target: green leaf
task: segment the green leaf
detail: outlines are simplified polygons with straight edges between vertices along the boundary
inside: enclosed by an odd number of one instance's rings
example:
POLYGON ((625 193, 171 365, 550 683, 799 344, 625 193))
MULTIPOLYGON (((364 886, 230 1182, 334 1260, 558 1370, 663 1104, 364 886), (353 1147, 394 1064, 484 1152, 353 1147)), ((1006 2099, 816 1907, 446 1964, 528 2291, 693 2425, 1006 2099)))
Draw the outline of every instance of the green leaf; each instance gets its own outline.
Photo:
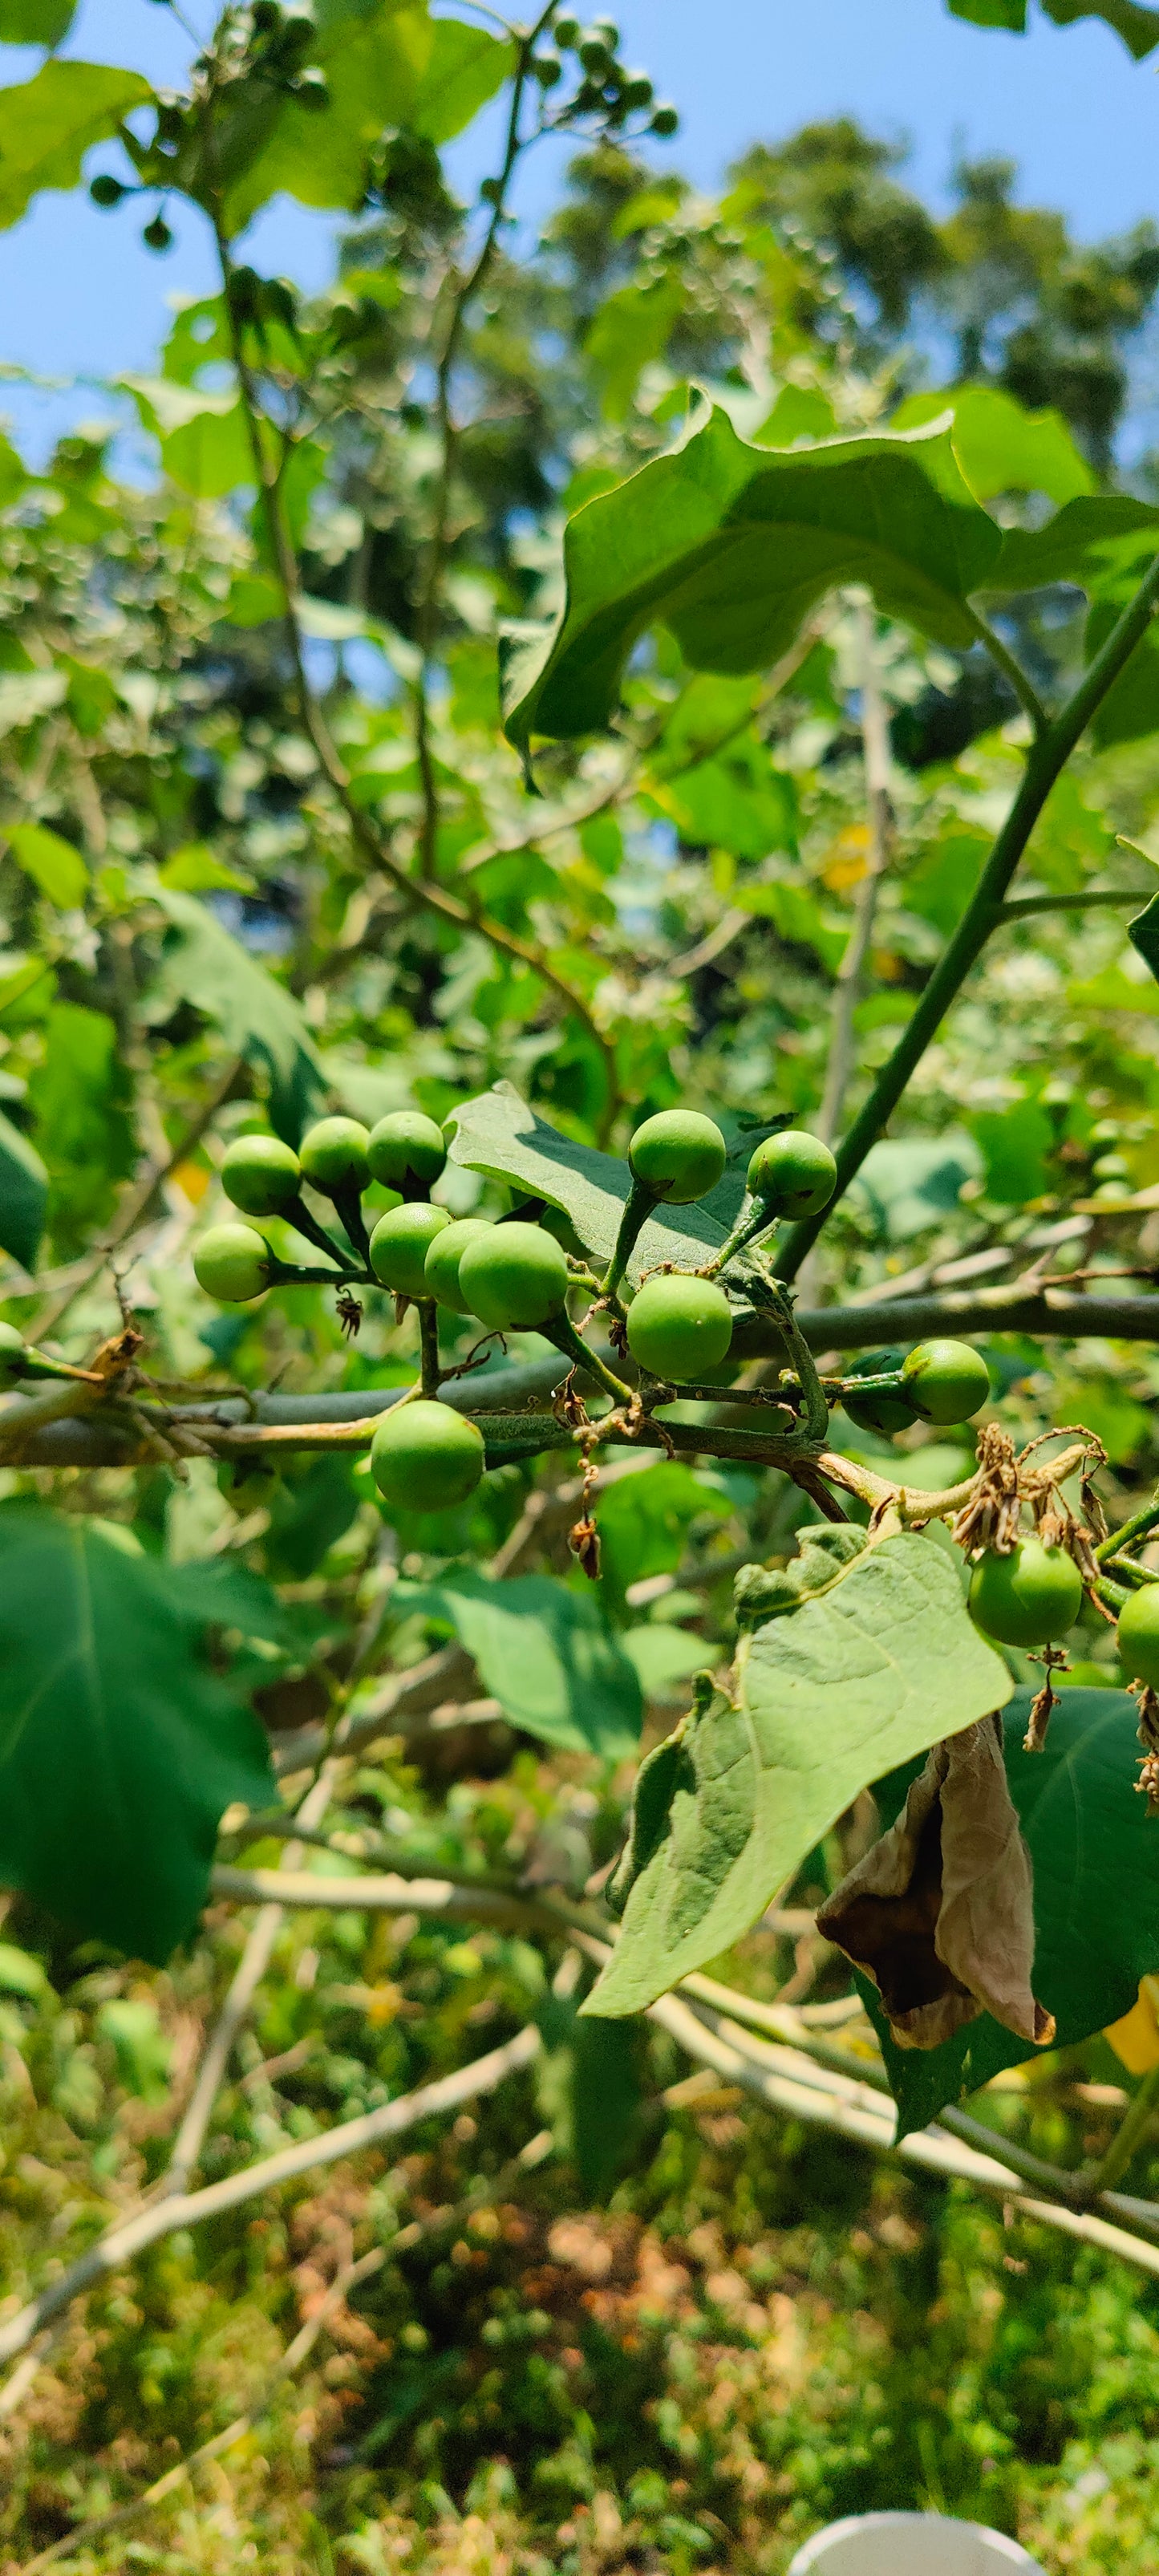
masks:
POLYGON ((645 1699, 673 1700, 684 1695, 682 1686, 704 1667, 706 1658, 713 1654, 703 1638, 672 1623, 657 1621, 620 1631, 620 1643, 636 1671, 645 1699))
MULTIPOLYGON (((308 112, 284 96, 272 129, 229 187, 226 212, 231 229, 238 232, 279 189, 314 207, 355 209, 364 191, 368 157, 386 129, 409 126, 436 58, 434 24, 418 0, 321 0, 315 11, 317 33, 307 58, 326 72, 330 102, 324 113, 308 112)), ((453 45, 448 41, 444 57, 465 102, 470 100, 472 77, 464 48, 458 64, 452 64, 453 45)), ((427 111, 433 123, 440 124, 437 100, 427 93, 427 111)), ((451 100, 447 133, 457 131, 455 102, 451 100)), ((481 79, 484 56, 474 62, 473 79, 481 79)))
MULTIPOLYGON (((598 1261, 610 1259, 631 1180, 626 1164, 565 1136, 537 1116, 508 1082, 502 1082, 450 1113, 448 1159, 537 1196, 569 1213, 580 1239, 598 1261)), ((652 1219, 642 1229, 627 1269, 632 1282, 664 1260, 694 1268, 723 1241, 743 1200, 746 1165, 762 1131, 753 1130, 730 1160, 723 1179, 704 1201, 652 1219)))
POLYGON ((953 446, 967 484, 982 503, 1011 491, 1040 492, 1060 506, 1077 497, 1096 492, 1095 479, 1060 412, 1050 408, 1030 412, 1009 394, 992 387, 963 387, 951 395, 926 393, 909 397, 892 417, 893 429, 913 427, 936 418, 952 403, 954 419, 953 446))
POLYGON ((100 2037, 110 2043, 116 2056, 118 2080, 128 2093, 156 2107, 168 2099, 173 2044, 162 2034, 156 2007, 149 1999, 115 1998, 101 2005, 95 2024, 100 2037))
POLYGON ((676 825, 683 839, 694 844, 723 848, 739 858, 761 860, 774 851, 796 850, 799 822, 797 793, 791 776, 772 767, 767 747, 750 735, 667 783, 660 781, 649 789, 650 798, 676 825))
POLYGON ((162 1563, 142 1553, 128 1531, 23 1500, 0 1503, 0 1878, 24 1891, 79 1931, 160 1964, 192 1930, 205 1897, 220 1816, 231 1801, 268 1804, 273 1786, 264 1739, 252 1715, 198 1657, 205 1621, 189 1611, 162 1563))
POLYGON ((144 427, 158 438, 164 472, 178 487, 198 499, 216 498, 255 481, 255 467, 243 409, 234 391, 211 393, 178 385, 165 378, 125 376, 117 380, 132 394, 144 427))
POLYGON ((7 834, 8 845, 18 864, 55 906, 63 910, 75 910, 83 904, 89 881, 89 872, 84 858, 74 845, 47 828, 32 824, 11 826, 7 834))
POLYGON ((1026 19, 1026 0, 947 0, 951 15, 982 27, 998 27, 1021 33, 1025 33, 1026 19))
POLYGON ((1036 1100, 1022 1099, 1001 1112, 978 1112, 971 1120, 971 1130, 986 1159, 986 1196, 1000 1203, 1021 1207, 1048 1189, 1046 1161, 1055 1143, 1055 1132, 1048 1114, 1036 1100))
POLYGON ((968 1620, 955 1564, 933 1539, 907 1533, 862 1551, 823 1589, 741 1637, 735 1704, 715 1693, 651 1759, 657 1771, 646 1829, 651 1852, 630 1890, 617 1947, 583 2010, 616 2016, 642 2009, 686 1974, 720 1955, 742 1935, 873 1775, 882 1746, 906 1744, 906 1759, 1004 1703, 1013 1688, 1005 1666, 968 1620))
MULTIPOLYGON (((1022 1746, 1032 1692, 1019 1690, 1004 1712, 1005 1756, 1010 1788, 1033 1864, 1036 1937, 1034 1993, 1056 2018, 1058 2047, 1076 2044, 1122 2016, 1135 2001, 1140 1977, 1159 1972, 1159 1837, 1135 1788, 1139 1756, 1136 1704, 1123 1692, 1075 1687, 1062 1692, 1052 1715, 1044 1752, 1028 1756, 1022 1746)), ((883 2053, 899 2112, 899 2135, 928 2123, 942 2108, 983 2086, 1000 2070, 1037 2054, 1030 2045, 985 2014, 932 2052, 900 2051, 884 2034, 883 2053)), ((904 1799, 910 1775, 900 1772, 873 1786, 884 1828, 892 1822, 904 1799)))
POLYGON ((407 120, 412 130, 437 146, 452 139, 469 124, 480 108, 499 90, 514 68, 515 50, 511 43, 484 30, 453 19, 441 19, 433 23, 433 45, 427 67, 414 92, 407 120))
POLYGON ((1027 592, 1062 582, 1076 585, 1092 596, 1111 592, 1125 597, 1159 550, 1159 508, 1120 494, 1102 494, 1072 499, 1040 529, 1010 529, 1004 533, 1000 556, 986 577, 985 588, 1011 593, 1027 592))
POLYGON ((642 1718, 642 1698, 636 1673, 591 1596, 574 1593, 550 1576, 524 1576, 493 1582, 472 1568, 455 1567, 433 1585, 398 1584, 392 1598, 400 1610, 417 1611, 450 1627, 473 1658, 486 1691, 500 1701, 511 1724, 541 1740, 570 1750, 617 1758, 636 1749, 642 1718))
POLYGON ((656 621, 669 626, 691 668, 736 674, 766 665, 790 645, 815 602, 836 584, 863 580, 885 610, 946 645, 964 647, 974 640, 967 597, 985 584, 1003 541, 967 486, 954 456, 948 421, 908 432, 849 438, 803 450, 771 451, 742 442, 723 411, 715 407, 674 452, 650 462, 614 491, 591 501, 570 520, 565 535, 566 601, 558 625, 508 650, 504 682, 507 733, 521 745, 535 733, 559 737, 586 733, 608 724, 633 644, 656 621))
POLYGON ((190 1003, 218 1028, 231 1050, 263 1065, 270 1080, 270 1115, 277 1132, 296 1142, 326 1081, 300 1005, 232 936, 196 898, 171 885, 158 885, 158 898, 173 927, 148 1001, 153 1018, 164 1017, 182 1001, 190 1003))
POLYGON ((49 60, 30 82, 0 90, 0 228, 10 227, 22 218, 35 194, 47 189, 70 190, 78 181, 84 156, 94 144, 115 134, 122 121, 135 108, 153 100, 151 84, 136 72, 105 65, 49 60))
POLYGON ((55 49, 67 34, 76 12, 76 0, 0 0, 0 41, 17 44, 40 45, 55 49))
POLYGON ((1137 5, 1137 0, 1040 0, 1045 14, 1057 26, 1066 26, 1090 18, 1099 18, 1118 34, 1135 60, 1143 60, 1159 43, 1159 15, 1152 9, 1137 5))
POLYGON ((48 1174, 42 1159, 28 1139, 0 1111, 0 1247, 28 1271, 34 1271, 44 1225, 48 1191, 48 1174))
POLYGON ((117 1183, 131 1174, 138 1156, 131 1114, 132 1083, 114 1021, 104 1013, 61 1002, 53 1006, 46 1019, 44 1056, 29 1082, 29 1101, 36 1118, 36 1138, 50 1173, 49 1226, 58 1249, 67 1254, 80 1251, 93 1229, 111 1215, 117 1183))
POLYGON ((601 1586, 619 1611, 629 1586, 652 1575, 675 1571, 683 1556, 688 1532, 694 1522, 706 1516, 727 1518, 731 1507, 725 1494, 678 1459, 665 1459, 638 1472, 619 1477, 604 1488, 595 1507, 601 1546, 601 1586))
POLYGON ((972 1136, 951 1129, 938 1138, 904 1138, 880 1141, 872 1148, 850 1193, 856 1210, 868 1217, 878 1238, 890 1243, 902 1243, 934 1224, 958 1207, 963 1183, 981 1173, 981 1157, 972 1136))
POLYGON ((1128 924, 1128 937, 1148 967, 1153 978, 1159 984, 1159 893, 1151 898, 1142 912, 1128 924))
POLYGON ((684 289, 678 278, 660 275, 640 285, 627 285, 608 297, 596 313, 585 342, 585 355, 601 391, 602 410, 607 418, 621 421, 630 412, 643 369, 664 354, 671 331, 684 306, 684 289))
POLYGON ((572 2053, 571 2124, 573 2150, 586 2205, 605 2200, 623 2170, 638 2130, 642 2095, 640 2030, 623 2022, 586 2020, 576 2015, 570 2044, 572 2053))

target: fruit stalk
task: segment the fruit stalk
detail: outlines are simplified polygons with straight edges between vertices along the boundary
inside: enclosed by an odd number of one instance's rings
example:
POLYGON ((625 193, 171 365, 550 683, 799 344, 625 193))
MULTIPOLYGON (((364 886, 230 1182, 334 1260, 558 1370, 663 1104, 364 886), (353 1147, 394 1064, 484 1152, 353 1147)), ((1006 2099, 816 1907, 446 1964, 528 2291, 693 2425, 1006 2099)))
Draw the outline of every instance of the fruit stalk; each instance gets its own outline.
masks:
POLYGON ((618 1406, 631 1404, 633 1391, 610 1370, 597 1352, 586 1344, 566 1314, 561 1314, 539 1327, 545 1336, 577 1366, 595 1378, 618 1406))
POLYGON ((441 1380, 437 1302, 432 1298, 423 1298, 415 1301, 419 1319, 421 1389, 423 1397, 432 1398, 437 1396, 441 1380))
POLYGON ((603 1278, 599 1285, 601 1295, 608 1298, 616 1297, 630 1258, 640 1233, 654 1210, 661 1202, 657 1194, 640 1181, 633 1178, 621 1217, 613 1253, 603 1278))

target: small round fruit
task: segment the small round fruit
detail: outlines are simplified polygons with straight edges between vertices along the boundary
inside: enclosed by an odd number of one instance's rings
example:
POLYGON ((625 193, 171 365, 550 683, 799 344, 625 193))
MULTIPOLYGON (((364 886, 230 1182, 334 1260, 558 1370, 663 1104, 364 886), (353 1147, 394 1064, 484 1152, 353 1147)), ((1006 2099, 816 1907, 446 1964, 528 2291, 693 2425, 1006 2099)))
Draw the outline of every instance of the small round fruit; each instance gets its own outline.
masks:
POLYGON ((951 1339, 935 1339, 918 1345, 907 1357, 902 1368, 906 1393, 914 1412, 925 1421, 942 1428, 961 1423, 972 1417, 991 1394, 989 1374, 984 1358, 971 1346, 951 1339))
POLYGON ((216 1301, 226 1303, 245 1303, 259 1296, 269 1284, 272 1258, 264 1238, 253 1228, 244 1224, 226 1223, 209 1229, 195 1248, 193 1266, 199 1285, 216 1301))
MULTIPOLYGON (((900 1394, 880 1393, 860 1396, 848 1391, 840 1400, 847 1417, 856 1427, 888 1437, 912 1426, 915 1417, 912 1405, 900 1394)), ((850 1377, 877 1376, 901 1371, 906 1354, 899 1348, 889 1348, 860 1355, 851 1365, 847 1373, 850 1377)))
POLYGON ((659 1274, 641 1286, 628 1308, 627 1329, 629 1347, 636 1361, 657 1378, 678 1383, 694 1382, 725 1359, 731 1342, 732 1314, 725 1292, 713 1282, 687 1274, 659 1274))
POLYGON ((535 1224, 515 1220, 488 1227, 465 1246, 459 1265, 458 1283, 468 1311, 494 1329, 538 1329, 563 1311, 569 1282, 566 1255, 554 1237, 535 1224))
POLYGON ((827 1144, 805 1130, 787 1129, 765 1139, 755 1150, 747 1170, 747 1187, 751 1195, 764 1203, 770 1217, 802 1218, 821 1212, 831 1201, 836 1183, 836 1162, 827 1144))
POLYGON ((442 1131, 435 1121, 418 1112, 402 1110, 385 1115, 371 1130, 367 1148, 370 1173, 375 1181, 401 1191, 407 1184, 429 1187, 439 1178, 446 1164, 446 1151, 442 1131))
POLYGON ((1082 1604, 1082 1584, 1077 1565, 1063 1549, 1047 1547, 1032 1535, 1018 1540, 1009 1555, 987 1550, 974 1568, 969 1590, 969 1610, 976 1624, 988 1635, 1005 1644, 1031 1650, 1061 1639, 1074 1623, 1082 1604))
POLYGON ((320 1191, 331 1194, 334 1190, 363 1190, 369 1181, 368 1130, 359 1122, 347 1116, 333 1116, 317 1122, 306 1134, 299 1149, 302 1174, 320 1191))
POLYGON ((436 1512, 464 1503, 480 1482, 485 1462, 484 1437, 474 1423, 437 1401, 417 1399, 390 1409, 376 1430, 370 1453, 374 1480, 387 1503, 406 1512, 436 1512))
POLYGON ((471 1311, 462 1293, 459 1278, 459 1266, 468 1243, 477 1235, 489 1231, 485 1220, 471 1217, 452 1221, 435 1235, 428 1246, 424 1267, 425 1293, 434 1296, 441 1305, 456 1314, 467 1315, 471 1311))
POLYGON ((302 1170, 292 1148, 273 1135, 254 1133, 238 1137, 228 1148, 222 1164, 222 1184, 229 1199, 247 1215, 268 1217, 289 1206, 298 1197, 302 1170))
POLYGON ((447 1211, 423 1201, 414 1201, 395 1207, 380 1217, 370 1238, 370 1263, 376 1277, 388 1288, 414 1299, 432 1294, 425 1277, 425 1260, 433 1241, 452 1223, 447 1211))
POLYGON ((1119 1614, 1118 1623, 1118 1643, 1120 1659, 1126 1679, 1143 1682, 1152 1689, 1159 1688, 1159 1584, 1149 1584, 1130 1595, 1119 1614))
POLYGON ((726 1147, 722 1133, 711 1119, 693 1110, 667 1110, 648 1117, 632 1136, 627 1157, 634 1179, 651 1191, 657 1200, 683 1206, 699 1200, 715 1187, 725 1169, 726 1147))

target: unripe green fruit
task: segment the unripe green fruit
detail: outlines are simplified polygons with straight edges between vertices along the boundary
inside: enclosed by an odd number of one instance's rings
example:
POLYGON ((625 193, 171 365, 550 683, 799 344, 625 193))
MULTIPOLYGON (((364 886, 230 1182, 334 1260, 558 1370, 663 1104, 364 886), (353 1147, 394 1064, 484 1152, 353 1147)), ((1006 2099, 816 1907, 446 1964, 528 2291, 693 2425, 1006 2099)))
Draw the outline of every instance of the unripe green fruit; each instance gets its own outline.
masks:
POLYGON ((425 1279, 425 1259, 433 1240, 452 1223, 447 1212, 422 1200, 401 1205, 381 1215, 370 1238, 370 1263, 377 1279, 396 1292, 413 1298, 431 1295, 425 1279))
POLYGON ((564 50, 573 50, 578 43, 581 31, 579 19, 570 14, 565 14, 556 19, 553 31, 555 42, 564 50))
POLYGON ((687 1274, 661 1274, 643 1283, 628 1309, 627 1332, 629 1347, 638 1364, 659 1378, 679 1383, 696 1381, 725 1358, 731 1341, 732 1315, 726 1294, 716 1283, 687 1274))
POLYGON ((755 1150, 747 1169, 747 1189, 766 1206, 770 1218, 789 1217, 797 1219, 819 1213, 831 1201, 836 1183, 836 1164, 828 1145, 807 1131, 788 1129, 765 1139, 755 1150))
POLYGON ((446 1151, 442 1131, 435 1121, 418 1112, 405 1110, 387 1114, 371 1129, 367 1149, 370 1172, 375 1181, 400 1191, 408 1182, 429 1187, 439 1178, 446 1164, 446 1151))
POLYGON ((100 174, 91 181, 89 193, 93 203, 104 210, 117 206, 127 192, 122 184, 112 174, 100 174))
POLYGON ((291 94, 298 105, 304 109, 319 113, 326 110, 330 103, 330 88, 325 74, 319 67, 309 67, 300 73, 291 84, 291 94))
POLYGON ((434 1296, 442 1306, 459 1315, 468 1315, 471 1310, 462 1292, 459 1279, 460 1264, 468 1243, 477 1235, 489 1231, 485 1221, 477 1217, 453 1221, 435 1235, 428 1247, 424 1267, 425 1293, 434 1296))
POLYGON ((369 1131, 359 1122, 347 1116, 333 1116, 316 1123, 303 1138, 299 1154, 302 1173, 320 1191, 330 1193, 337 1189, 362 1191, 371 1177, 368 1156, 369 1131))
POLYGON ((659 139, 668 139, 674 136, 679 129, 679 113, 675 106, 670 104, 662 104, 656 111, 651 120, 650 129, 659 139))
POLYGON ((914 1412, 926 1422, 943 1427, 959 1424, 973 1416, 990 1395, 989 1373, 985 1361, 972 1346, 951 1339, 935 1339, 916 1346, 902 1365, 906 1393, 914 1412))
POLYGON ((568 1287, 567 1259, 560 1245, 543 1228, 517 1220, 488 1227, 465 1246, 459 1265, 458 1284, 470 1312, 494 1329, 537 1329, 563 1311, 568 1287))
POLYGON ((271 1256, 264 1238, 253 1228, 244 1224, 226 1223, 209 1229, 195 1248, 193 1266, 199 1285, 216 1301, 226 1303, 245 1303, 259 1296, 270 1283, 271 1256))
POLYGON ((485 1461, 485 1440, 475 1424, 437 1401, 419 1398, 391 1409, 376 1429, 370 1453, 373 1477, 386 1502, 406 1512, 435 1512, 463 1503, 480 1483, 485 1461))
POLYGON ((256 1132, 238 1137, 228 1148, 222 1164, 222 1184, 231 1202, 249 1216, 268 1217, 289 1206, 300 1191, 301 1171, 297 1155, 280 1138, 256 1132))
POLYGON ((142 240, 153 252, 164 253, 172 247, 173 237, 172 231, 162 216, 159 214, 143 227, 142 240))
POLYGON ((969 1613, 983 1632, 1005 1644, 1032 1651, 1062 1638, 1074 1623, 1082 1604, 1082 1581, 1073 1559, 1062 1549, 1045 1547, 1037 1537, 1025 1537, 1006 1556, 988 1550, 974 1568, 969 1591, 969 1613))
POLYGON ((1153 1689, 1159 1688, 1159 1584, 1149 1584, 1130 1595, 1118 1617, 1118 1647, 1125 1678, 1143 1682, 1153 1689))
POLYGON ((666 1110, 651 1116, 635 1131, 629 1143, 628 1160, 632 1175, 661 1201, 684 1206, 700 1199, 715 1187, 725 1168, 727 1146, 716 1123, 700 1113, 686 1110, 666 1110))
MULTIPOLYGON (((915 1418, 912 1405, 901 1395, 879 1393, 860 1397, 848 1391, 841 1400, 846 1416, 857 1427, 888 1437, 911 1426, 915 1418)), ((899 1348, 890 1348, 861 1355, 851 1365, 847 1374, 854 1377, 859 1375, 876 1376, 901 1370, 906 1354, 899 1348)))

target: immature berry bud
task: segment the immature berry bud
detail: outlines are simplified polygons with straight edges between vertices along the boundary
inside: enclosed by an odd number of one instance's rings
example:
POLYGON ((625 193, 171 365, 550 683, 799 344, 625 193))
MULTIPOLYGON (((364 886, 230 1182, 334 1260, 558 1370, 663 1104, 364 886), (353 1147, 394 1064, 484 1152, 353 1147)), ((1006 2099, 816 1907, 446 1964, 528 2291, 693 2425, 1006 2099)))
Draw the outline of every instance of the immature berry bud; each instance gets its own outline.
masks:
POLYGON ((409 1183, 428 1187, 438 1180, 446 1164, 446 1149, 441 1129, 434 1120, 416 1111, 401 1110, 384 1115, 371 1130, 367 1150, 371 1177, 385 1186, 400 1190, 409 1183))
POLYGON ((747 1186, 751 1195, 764 1203, 770 1218, 800 1218, 820 1212, 831 1200, 836 1182, 836 1162, 827 1144, 807 1131, 789 1129, 767 1138, 756 1149, 748 1165, 747 1186))
POLYGON ((115 207, 128 192, 124 185, 110 174, 100 174, 91 181, 89 193, 93 203, 104 210, 115 207))
POLYGON ((222 1164, 222 1184, 232 1203, 246 1214, 259 1217, 270 1216, 289 1206, 300 1191, 301 1171, 297 1155, 279 1137, 254 1132, 235 1139, 228 1148, 222 1164))
POLYGON ((158 213, 143 229, 142 240, 155 253, 164 253, 172 247, 173 239, 172 231, 162 216, 158 213))
POLYGON ((368 1132, 360 1122, 345 1116, 333 1116, 317 1122, 305 1135, 300 1148, 301 1169, 306 1179, 322 1192, 363 1190, 369 1181, 368 1132))
POLYGON ((228 1223, 210 1228, 195 1247, 193 1265, 198 1282, 208 1295, 222 1303, 245 1303, 257 1298, 269 1284, 271 1257, 264 1238, 251 1226, 228 1223))
POLYGON ((673 105, 664 104, 657 108, 650 121, 650 129, 658 138, 668 139, 674 136, 679 129, 679 112, 673 105))
POLYGON ((1007 1555, 989 1549, 976 1564, 971 1580, 968 1607, 978 1627, 1001 1643, 1030 1650, 1058 1641, 1073 1625, 1082 1603, 1083 1589, 1079 1571, 1070 1555, 1060 1548, 1048 1548, 1034 1536, 1019 1539, 1007 1555))
POLYGON ((481 1480, 485 1461, 484 1437, 474 1423, 437 1401, 418 1398, 389 1409, 375 1432, 370 1454, 372 1472, 383 1498, 396 1509, 409 1513, 433 1512, 451 1508, 467 1500, 481 1480))
POLYGON ((568 1284, 567 1257, 554 1237, 538 1226, 517 1220, 488 1227, 466 1245, 460 1262, 458 1284, 470 1312, 495 1329, 538 1329, 564 1310, 568 1284))
POLYGON ((630 1139, 627 1158, 633 1177, 660 1201, 681 1205, 690 1204, 711 1192, 723 1174, 727 1152, 723 1135, 712 1120, 698 1112, 682 1109, 659 1112, 643 1122, 630 1139))
POLYGON ((370 1239, 370 1264, 377 1278, 396 1293, 414 1298, 431 1295, 424 1273, 427 1252, 440 1233, 452 1223, 447 1211, 416 1200, 391 1209, 378 1219, 370 1239))

